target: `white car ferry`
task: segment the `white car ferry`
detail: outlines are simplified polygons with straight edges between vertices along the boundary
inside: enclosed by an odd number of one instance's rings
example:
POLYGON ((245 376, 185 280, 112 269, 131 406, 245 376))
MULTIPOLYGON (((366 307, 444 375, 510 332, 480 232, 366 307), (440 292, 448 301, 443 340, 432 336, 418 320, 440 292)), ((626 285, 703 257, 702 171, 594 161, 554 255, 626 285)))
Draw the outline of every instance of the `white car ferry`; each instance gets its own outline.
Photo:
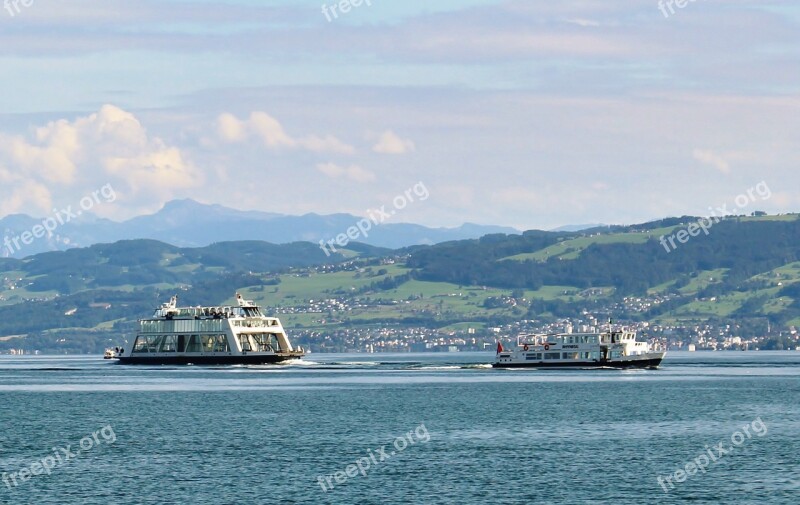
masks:
POLYGON ((120 364, 194 364, 198 365, 249 364, 266 364, 301 358, 305 355, 304 349, 292 346, 278 318, 265 316, 255 303, 244 299, 237 293, 238 306, 206 307, 177 307, 177 295, 156 310, 152 318, 140 320, 136 338, 129 349, 117 348, 116 357, 120 364))
POLYGON ((666 352, 646 342, 637 342, 633 331, 608 331, 603 333, 574 333, 522 336, 518 337, 516 349, 507 350, 498 342, 496 357, 493 367, 501 368, 645 368, 657 368, 665 356, 666 352))

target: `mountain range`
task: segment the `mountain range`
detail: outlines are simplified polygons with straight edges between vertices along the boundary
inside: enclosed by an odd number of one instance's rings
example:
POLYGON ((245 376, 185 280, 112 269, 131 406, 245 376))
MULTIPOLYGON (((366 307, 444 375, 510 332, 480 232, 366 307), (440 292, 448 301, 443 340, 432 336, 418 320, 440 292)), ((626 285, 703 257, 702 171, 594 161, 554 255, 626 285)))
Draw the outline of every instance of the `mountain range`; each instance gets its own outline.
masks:
MULTIPOLYGON (((202 247, 218 242, 244 240, 261 240, 276 244, 304 241, 316 243, 334 239, 355 225, 362 217, 344 213, 325 215, 311 213, 298 216, 256 211, 241 211, 214 204, 208 205, 189 199, 169 201, 155 214, 139 216, 120 222, 97 218, 85 214, 56 228, 50 237, 37 238, 27 245, 17 240, 18 247, 13 246, 14 241, 4 243, 0 256, 19 258, 45 252, 134 239, 154 239, 179 247, 202 247)), ((500 226, 488 226, 468 223, 452 228, 433 228, 415 224, 390 222, 373 226, 366 235, 360 234, 357 240, 362 243, 385 248, 398 248, 422 244, 434 244, 447 241, 474 238, 493 233, 520 233, 517 229, 500 226)), ((42 220, 21 213, 0 218, 0 227, 4 239, 18 237, 42 224, 42 220)))

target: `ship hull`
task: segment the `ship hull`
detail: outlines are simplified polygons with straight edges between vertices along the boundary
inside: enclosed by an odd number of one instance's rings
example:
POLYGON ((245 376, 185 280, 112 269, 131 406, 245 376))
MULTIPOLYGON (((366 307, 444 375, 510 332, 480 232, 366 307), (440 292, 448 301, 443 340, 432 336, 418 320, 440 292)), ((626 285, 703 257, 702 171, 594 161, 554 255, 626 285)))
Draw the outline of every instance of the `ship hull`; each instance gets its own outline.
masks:
POLYGON ((296 354, 257 354, 214 356, 207 355, 203 356, 189 356, 185 355, 173 356, 124 356, 118 357, 118 364, 129 365, 252 365, 275 364, 291 360, 303 358, 303 354, 298 353, 296 354))
POLYGON ((492 367, 499 368, 522 368, 545 369, 601 369, 605 368, 624 369, 654 369, 659 367, 663 359, 663 357, 653 357, 638 359, 612 360, 604 361, 577 361, 539 362, 532 362, 514 361, 498 363, 494 363, 492 367))

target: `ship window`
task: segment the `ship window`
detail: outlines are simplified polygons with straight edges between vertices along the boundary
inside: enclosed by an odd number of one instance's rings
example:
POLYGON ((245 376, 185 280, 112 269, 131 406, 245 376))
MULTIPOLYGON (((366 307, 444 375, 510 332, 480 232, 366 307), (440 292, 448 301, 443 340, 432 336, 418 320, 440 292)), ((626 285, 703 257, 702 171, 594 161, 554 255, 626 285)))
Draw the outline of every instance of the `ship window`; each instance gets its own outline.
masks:
POLYGON ((177 335, 164 335, 161 340, 161 344, 159 347, 159 352, 177 352, 177 335))
POLYGON ((264 333, 250 335, 255 342, 257 350, 261 352, 271 352, 278 349, 277 341, 272 334, 264 333))
POLYGON ((138 336, 134 345, 132 353, 144 353, 148 352, 152 341, 156 338, 153 336, 138 336))
POLYGON ((251 351, 251 347, 250 340, 248 335, 244 334, 245 335, 239 335, 239 338, 242 351, 251 351))
POLYGON ((544 359, 546 360, 559 359, 560 357, 560 353, 556 352, 546 352, 548 353, 544 353, 544 359))
POLYGON ((192 331, 196 324, 194 320, 179 320, 175 321, 175 331, 179 333, 186 333, 192 331))
POLYGON ((226 335, 216 335, 214 342, 213 352, 228 352, 230 351, 226 335))
POLYGON ((577 359, 578 357, 578 352, 565 352, 562 354, 562 358, 565 359, 577 359))
POLYGON ((202 349, 199 335, 190 335, 188 344, 186 348, 186 352, 202 352, 202 349))

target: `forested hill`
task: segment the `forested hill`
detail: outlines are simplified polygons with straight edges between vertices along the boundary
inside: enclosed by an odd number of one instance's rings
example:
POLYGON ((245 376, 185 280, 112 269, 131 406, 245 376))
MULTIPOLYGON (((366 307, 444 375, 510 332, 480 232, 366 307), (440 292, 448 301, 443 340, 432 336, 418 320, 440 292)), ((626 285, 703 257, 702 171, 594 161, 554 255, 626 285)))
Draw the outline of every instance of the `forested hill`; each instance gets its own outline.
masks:
POLYGON ((445 243, 415 250, 407 264, 416 270, 419 279, 467 285, 484 285, 496 287, 537 289, 544 285, 568 285, 582 288, 611 287, 628 294, 644 294, 648 290, 668 282, 683 283, 695 272, 726 269, 725 283, 736 287, 756 275, 796 261, 800 258, 800 222, 796 215, 767 218, 728 218, 710 227, 707 236, 701 229, 697 236, 690 236, 684 244, 674 238, 675 249, 671 247, 668 238, 698 219, 694 218, 671 219, 633 227, 618 227, 614 229, 596 229, 580 233, 525 232, 521 235, 489 235, 477 240, 468 240, 445 243))

